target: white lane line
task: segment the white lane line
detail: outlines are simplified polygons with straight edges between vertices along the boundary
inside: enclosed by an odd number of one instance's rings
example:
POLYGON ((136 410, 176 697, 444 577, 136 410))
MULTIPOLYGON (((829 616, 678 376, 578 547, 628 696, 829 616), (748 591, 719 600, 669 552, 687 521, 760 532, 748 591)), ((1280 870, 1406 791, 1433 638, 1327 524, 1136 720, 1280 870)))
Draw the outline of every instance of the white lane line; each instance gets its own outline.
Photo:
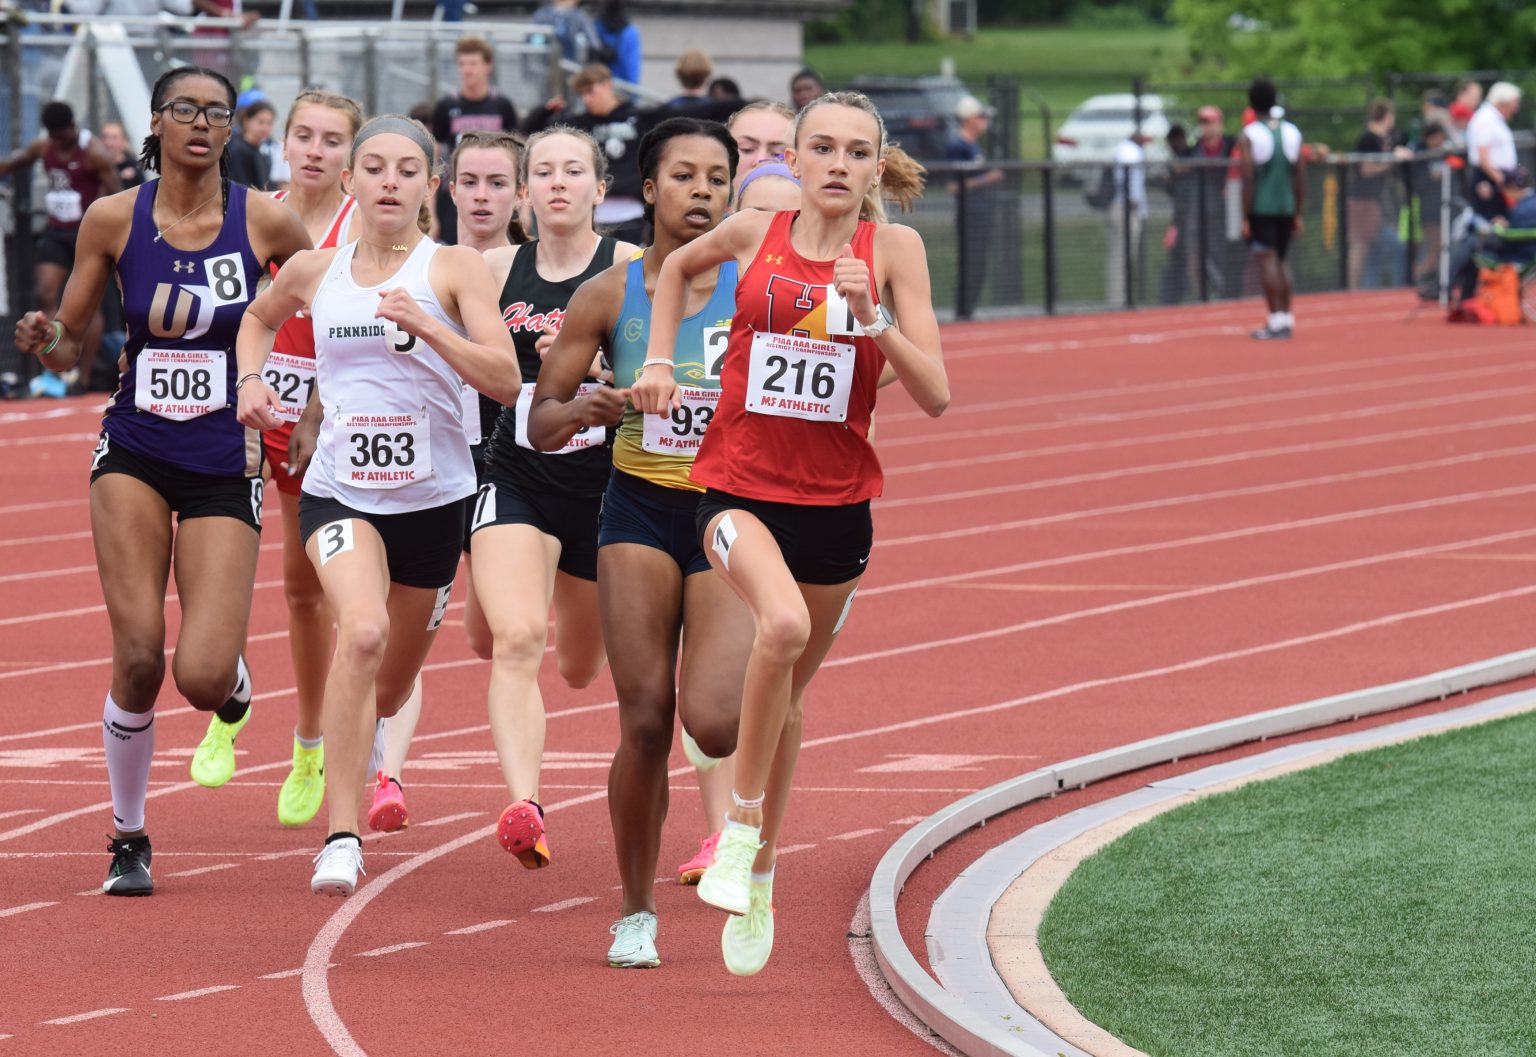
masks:
POLYGON ((126 1006, 100 1009, 84 1013, 67 1016, 41 1022, 45 1025, 68 1025, 130 1011, 126 1006))
POLYGON ((216 985, 208 987, 159 997, 155 1001, 168 1002, 183 1001, 223 992, 239 989, 240 985, 216 985))
POLYGON ((551 913, 558 912, 596 901, 596 897, 585 896, 568 899, 532 909, 534 913, 551 913))
POLYGON ((16 809, 3 812, 0 812, 0 820, 30 814, 42 813, 43 809, 39 808, 32 808, 30 809, 16 809))
POLYGON ((798 843, 778 847, 775 852, 776 858, 803 851, 814 849, 817 845, 814 843, 798 843))
MULTIPOLYGON (((55 577, 61 577, 86 573, 96 573, 97 567, 94 561, 89 564, 31 571, 23 573, 0 575, 0 583, 22 582, 55 577)), ((259 551, 272 551, 281 549, 282 543, 271 543, 259 546, 259 551)))
POLYGON ((164 875, 169 878, 187 877, 217 872, 230 869, 238 868, 241 863, 221 863, 177 872, 164 875))
POLYGON ((0 548, 41 544, 49 544, 91 538, 93 533, 89 530, 74 532, 16 538, 0 541, 0 548))
POLYGON ((447 931, 442 934, 451 936, 470 935, 506 926, 514 923, 514 919, 497 919, 447 931))
POLYGON ((58 901, 46 901, 42 902, 36 902, 4 909, 0 909, 0 918, 17 915, 58 905, 58 901))
POLYGON ((914 815, 893 821, 890 825, 897 826, 912 826, 928 817, 925 815, 914 815))
POLYGON ((959 1053, 937 1035, 897 998, 881 971, 874 954, 870 938, 871 926, 868 890, 861 895, 848 929, 848 943, 850 955, 856 971, 871 995, 890 1017, 928 1045, 952 1057, 960 1057, 959 1053))
POLYGON ((357 953, 354 957, 380 957, 410 949, 422 947, 429 944, 425 941, 408 941, 357 953))
MULTIPOLYGON (((305 971, 303 967, 299 968, 266 974, 259 977, 259 979, 268 980, 278 980, 291 978, 301 976, 305 971)), ((338 963, 331 963, 327 968, 334 968, 338 967, 338 963)))
POLYGON ((66 500, 38 502, 0 507, 0 515, 16 513, 28 513, 42 511, 49 511, 76 506, 86 506, 88 501, 84 499, 66 499, 66 500))
POLYGON ((842 841, 849 841, 883 832, 878 828, 866 828, 831 836, 827 839, 842 841))
POLYGON ((488 812, 465 812, 413 824, 415 828, 426 828, 445 825, 470 819, 484 817, 488 812))

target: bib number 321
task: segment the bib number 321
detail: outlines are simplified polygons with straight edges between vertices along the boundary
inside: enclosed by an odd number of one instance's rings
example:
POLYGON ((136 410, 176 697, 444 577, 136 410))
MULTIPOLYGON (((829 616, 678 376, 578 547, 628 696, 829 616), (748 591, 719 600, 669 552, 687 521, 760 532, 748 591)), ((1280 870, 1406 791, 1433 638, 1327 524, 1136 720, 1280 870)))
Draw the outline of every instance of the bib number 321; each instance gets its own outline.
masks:
POLYGON ((354 413, 341 415, 336 428, 336 476, 339 483, 360 488, 398 488, 426 479, 432 472, 429 420, 427 412, 405 414, 382 414, 354 413))
POLYGON ((769 332, 757 332, 754 336, 750 355, 745 408, 751 412, 817 421, 846 422, 857 351, 853 345, 769 332))

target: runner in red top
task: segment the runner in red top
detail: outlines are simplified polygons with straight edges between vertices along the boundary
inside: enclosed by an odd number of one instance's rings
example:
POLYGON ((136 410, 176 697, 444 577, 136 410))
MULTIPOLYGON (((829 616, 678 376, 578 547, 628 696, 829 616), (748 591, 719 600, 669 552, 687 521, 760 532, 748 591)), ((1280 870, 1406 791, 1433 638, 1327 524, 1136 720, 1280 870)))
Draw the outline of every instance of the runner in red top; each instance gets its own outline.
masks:
MULTIPOLYGON (((315 569, 304 552, 298 517, 300 487, 305 466, 314 448, 319 406, 315 391, 315 343, 312 320, 302 312, 283 323, 263 370, 264 380, 277 396, 280 426, 261 434, 273 483, 279 493, 283 526, 284 593, 289 613, 289 641, 298 699, 292 766, 280 789, 276 813, 283 826, 303 826, 316 815, 324 798, 324 750, 321 733, 321 707, 331 657, 332 621, 315 569), (310 404, 314 418, 295 437, 295 425, 310 404)), ((300 94, 290 108, 284 134, 284 151, 292 171, 290 190, 275 195, 300 216, 318 250, 349 243, 355 200, 342 191, 342 175, 363 116, 357 103, 348 97, 311 89, 300 94)))
POLYGON ((745 672, 734 800, 714 859, 698 886, 702 900, 732 914, 721 942, 726 965, 736 975, 752 975, 764 966, 773 946, 772 882, 775 854, 801 738, 804 691, 846 618, 873 543, 869 500, 881 492, 881 469, 866 437, 877 386, 887 365, 928 415, 939 416, 950 400, 922 241, 911 228, 882 224, 881 192, 907 202, 921 189, 920 168, 886 142, 883 124, 871 101, 856 92, 823 95, 800 111, 788 160, 802 184, 801 209, 793 213, 743 212, 668 256, 656 285, 646 365, 629 398, 642 413, 669 413, 680 404, 671 355, 690 279, 733 258, 742 274, 723 370, 721 404, 707 431, 692 476, 709 487, 698 506, 698 529, 711 564, 752 610, 757 634, 745 672))

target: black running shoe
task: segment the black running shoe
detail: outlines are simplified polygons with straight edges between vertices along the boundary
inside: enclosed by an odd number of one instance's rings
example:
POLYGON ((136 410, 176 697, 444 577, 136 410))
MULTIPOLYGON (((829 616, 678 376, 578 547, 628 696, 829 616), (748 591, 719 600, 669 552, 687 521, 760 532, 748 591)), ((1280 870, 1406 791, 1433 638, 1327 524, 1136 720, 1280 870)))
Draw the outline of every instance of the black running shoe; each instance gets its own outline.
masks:
POLYGON ((146 835, 134 838, 112 839, 108 849, 114 857, 107 878, 103 884, 103 892, 108 895, 123 896, 147 896, 153 893, 153 883, 150 872, 151 854, 150 840, 146 835))

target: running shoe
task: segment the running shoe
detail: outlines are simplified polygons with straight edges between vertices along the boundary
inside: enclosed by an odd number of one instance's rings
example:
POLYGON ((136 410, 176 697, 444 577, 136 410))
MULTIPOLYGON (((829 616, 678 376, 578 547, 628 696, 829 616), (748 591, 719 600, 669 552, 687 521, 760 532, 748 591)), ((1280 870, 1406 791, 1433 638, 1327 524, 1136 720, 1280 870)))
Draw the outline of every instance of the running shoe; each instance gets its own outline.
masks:
POLYGON ((281 825, 293 827, 302 826, 310 822, 317 813, 324 799, 324 744, 306 750, 295 736, 291 771, 282 784, 277 807, 277 815, 281 825))
POLYGON ((747 914, 728 918, 722 934, 722 950, 725 966, 732 974, 743 977, 755 975, 766 965, 772 950, 774 938, 774 910, 772 904, 772 880, 750 882, 750 904, 747 914))
POLYGON ((615 938, 607 953, 608 965, 614 968, 655 968, 660 966, 661 962, 655 946, 658 923, 656 915, 650 912, 640 911, 624 917, 610 927, 610 932, 615 938))
POLYGON ((150 871, 152 853, 149 838, 145 835, 132 838, 112 838, 108 850, 113 857, 108 875, 102 886, 104 894, 119 896, 147 896, 153 893, 153 883, 150 871))
POLYGON ((536 803, 530 799, 518 801, 508 806, 501 815, 498 826, 498 841, 505 850, 515 855, 526 869, 538 869, 548 865, 550 857, 542 813, 536 803))
POLYGON ((45 370, 31 379, 29 386, 30 395, 35 398, 62 398, 68 395, 68 384, 62 377, 51 371, 45 370))
POLYGON ((371 830, 382 832, 396 832, 407 828, 410 820, 403 796, 403 791, 397 780, 386 776, 382 770, 376 773, 377 786, 368 811, 368 823, 371 830))
POLYGON ((195 750, 191 763, 190 772, 194 781, 205 787, 216 788, 225 784, 233 777, 236 767, 234 744, 236 737, 251 718, 252 710, 249 706, 241 719, 233 723, 227 723, 216 714, 212 715, 204 738, 195 750))
POLYGON ((359 873, 366 875, 363 865, 360 841, 357 837, 348 835, 329 839, 314 859, 315 867, 311 882, 311 889, 314 894, 349 896, 355 892, 359 873))
POLYGON ((734 915, 745 915, 750 907, 750 877, 756 853, 762 846, 759 827, 730 824, 722 832, 713 863, 706 869, 697 886, 699 896, 705 903, 734 915))
POLYGON ((678 867, 677 876, 679 885, 690 886, 697 885, 705 871, 714 860, 715 852, 721 835, 718 831, 701 842, 699 851, 692 859, 678 867))
POLYGON ((722 759, 709 756, 703 752, 684 726, 681 731, 682 745, 685 757, 696 769, 705 772, 711 771, 721 763, 722 759))
POLYGON ((1286 340, 1292 338, 1292 329, 1288 327, 1273 329, 1267 326, 1250 332, 1250 337, 1254 340, 1262 341, 1275 340, 1286 340))

